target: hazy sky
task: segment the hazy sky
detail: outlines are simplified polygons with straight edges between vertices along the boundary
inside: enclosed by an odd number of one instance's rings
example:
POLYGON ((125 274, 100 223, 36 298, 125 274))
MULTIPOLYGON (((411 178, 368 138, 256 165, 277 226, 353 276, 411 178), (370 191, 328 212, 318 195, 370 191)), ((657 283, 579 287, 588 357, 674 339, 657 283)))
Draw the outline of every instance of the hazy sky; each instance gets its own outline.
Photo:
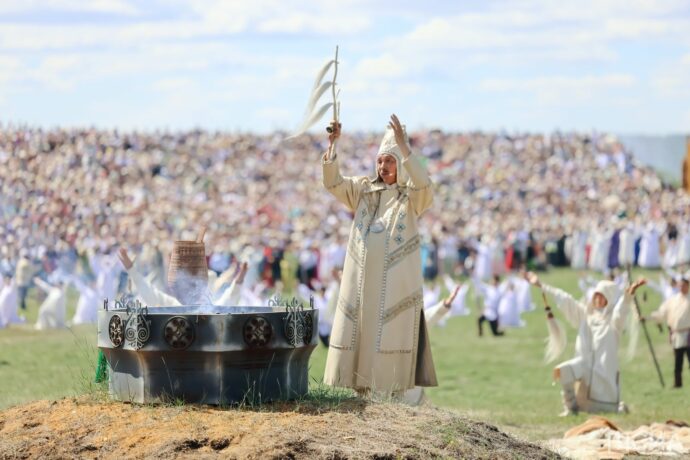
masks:
POLYGON ((0 0, 0 120, 44 125, 91 125, 127 128, 184 128, 195 127, 264 131, 294 128, 300 121, 316 70, 332 55, 336 44, 340 45, 341 118, 346 129, 383 129, 389 113, 395 111, 410 128, 437 127, 454 130, 495 129, 542 131, 556 128, 586 130, 593 128, 622 133, 651 133, 690 132, 690 0, 486 1, 393 1, 177 0, 0 0))

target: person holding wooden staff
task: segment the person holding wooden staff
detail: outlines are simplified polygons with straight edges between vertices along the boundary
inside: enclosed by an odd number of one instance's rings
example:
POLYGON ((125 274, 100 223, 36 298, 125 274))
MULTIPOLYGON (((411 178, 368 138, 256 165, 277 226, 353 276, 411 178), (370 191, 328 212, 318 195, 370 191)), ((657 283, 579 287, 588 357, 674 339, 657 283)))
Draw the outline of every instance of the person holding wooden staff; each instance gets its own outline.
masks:
POLYGON ((362 395, 379 394, 401 397, 406 390, 419 386, 433 386, 437 384, 423 309, 423 284, 417 219, 433 202, 433 186, 422 164, 410 150, 405 128, 393 114, 378 151, 373 177, 345 177, 341 175, 334 145, 340 134, 340 123, 331 123, 330 146, 322 160, 323 184, 327 191, 354 213, 327 359, 324 382, 333 386, 353 388, 362 395))
POLYGON ((561 382, 564 411, 561 415, 566 416, 581 411, 593 413, 600 412, 616 412, 625 410, 625 406, 620 399, 619 367, 618 356, 619 340, 625 325, 626 318, 633 306, 633 297, 636 290, 646 282, 642 278, 628 287, 622 295, 616 284, 610 281, 600 281, 595 288, 592 298, 587 304, 575 299, 563 290, 541 283, 537 275, 530 271, 525 277, 529 282, 553 297, 558 308, 566 318, 578 331, 575 348, 576 352, 575 357, 556 366, 554 370, 554 380, 561 382))

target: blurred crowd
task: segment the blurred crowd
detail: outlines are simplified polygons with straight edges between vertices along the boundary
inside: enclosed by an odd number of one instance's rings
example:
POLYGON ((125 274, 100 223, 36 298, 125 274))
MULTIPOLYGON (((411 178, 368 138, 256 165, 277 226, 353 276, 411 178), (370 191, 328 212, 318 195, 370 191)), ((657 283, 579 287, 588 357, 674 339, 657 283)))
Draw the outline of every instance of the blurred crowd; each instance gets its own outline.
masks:
MULTIPOLYGON (((8 125, 0 127, 0 271, 24 290, 35 276, 53 283, 76 275, 86 281, 95 280, 104 269, 122 290, 127 282, 122 274, 108 272, 119 268, 114 251, 122 245, 138 256, 137 264, 147 273, 158 272, 157 280, 165 280, 166 265, 174 240, 193 239, 200 226, 208 226, 206 244, 210 268, 220 274, 237 259, 249 262, 247 281, 292 291, 300 281, 314 289, 326 284, 343 261, 351 220, 347 210, 322 189, 320 159, 327 145, 326 135, 307 135, 285 142, 283 133, 260 135, 201 131, 136 133, 90 129, 38 129, 8 125)), ((424 277, 431 281, 440 274, 473 275, 481 279, 525 266, 538 269, 551 265, 572 265, 604 271, 625 263, 640 263, 644 253, 646 266, 676 266, 690 261, 690 195, 664 182, 653 169, 639 165, 614 135, 595 133, 508 134, 504 133, 448 133, 432 130, 411 135, 412 150, 422 157, 437 188, 433 208, 421 218, 424 277), (629 230, 635 250, 634 261, 619 260, 615 237, 629 230)), ((338 157, 344 175, 372 175, 381 133, 344 133, 338 145, 338 157)))

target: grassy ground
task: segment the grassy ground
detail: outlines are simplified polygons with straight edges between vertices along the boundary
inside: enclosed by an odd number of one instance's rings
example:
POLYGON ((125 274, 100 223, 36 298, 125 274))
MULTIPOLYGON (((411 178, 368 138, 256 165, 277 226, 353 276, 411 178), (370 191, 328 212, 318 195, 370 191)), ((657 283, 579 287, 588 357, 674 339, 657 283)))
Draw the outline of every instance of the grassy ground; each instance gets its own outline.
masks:
MULTIPOLYGON (((525 328, 508 330, 505 337, 477 336, 475 315, 453 319, 443 328, 432 328, 431 338, 440 386, 426 392, 433 404, 458 410, 467 416, 496 424, 507 431, 532 440, 561 436, 565 430, 586 419, 585 415, 563 419, 556 416, 561 410, 559 388, 551 384, 551 367, 542 363, 546 325, 543 312, 538 309, 523 316, 527 323, 525 328)), ((83 326, 61 331, 35 331, 28 326, 17 326, 0 331, 0 408, 40 399, 80 394, 89 391, 95 363, 95 326, 83 326)), ((642 332, 634 361, 626 362, 621 354, 621 367, 622 396, 631 408, 628 415, 611 415, 611 419, 625 428, 632 428, 640 424, 671 419, 690 420, 690 373, 684 374, 688 385, 682 390, 669 390, 673 367, 672 352, 666 336, 652 326, 649 331, 667 384, 666 390, 661 388, 642 332)), ((541 277, 545 282, 553 284, 579 296, 576 273, 570 270, 555 270, 541 277)), ((320 346, 313 354, 310 372, 313 379, 321 380, 327 350, 320 346)), ((648 301, 641 306, 647 313, 659 304, 659 295, 648 289, 648 301)), ((576 331, 567 325, 569 345, 562 359, 572 356, 576 331)), ((38 300, 32 298, 27 315, 29 322, 35 321, 38 300)), ((623 348, 627 343, 627 336, 623 341, 623 348)))

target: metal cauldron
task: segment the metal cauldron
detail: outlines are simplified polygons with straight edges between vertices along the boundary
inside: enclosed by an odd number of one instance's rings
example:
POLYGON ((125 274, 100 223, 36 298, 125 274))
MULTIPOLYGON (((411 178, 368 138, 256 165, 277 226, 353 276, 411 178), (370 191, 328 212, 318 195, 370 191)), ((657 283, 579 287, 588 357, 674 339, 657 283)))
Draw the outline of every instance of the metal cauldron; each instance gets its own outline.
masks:
POLYGON ((276 297, 268 306, 242 307, 203 306, 145 307, 133 300, 115 302, 115 308, 108 308, 108 301, 98 315, 98 346, 104 353, 108 363, 110 395, 113 399, 141 403, 182 400, 189 403, 225 404, 293 399, 306 394, 308 390, 308 364, 310 355, 317 345, 317 310, 306 308, 294 299, 288 302, 276 297))

